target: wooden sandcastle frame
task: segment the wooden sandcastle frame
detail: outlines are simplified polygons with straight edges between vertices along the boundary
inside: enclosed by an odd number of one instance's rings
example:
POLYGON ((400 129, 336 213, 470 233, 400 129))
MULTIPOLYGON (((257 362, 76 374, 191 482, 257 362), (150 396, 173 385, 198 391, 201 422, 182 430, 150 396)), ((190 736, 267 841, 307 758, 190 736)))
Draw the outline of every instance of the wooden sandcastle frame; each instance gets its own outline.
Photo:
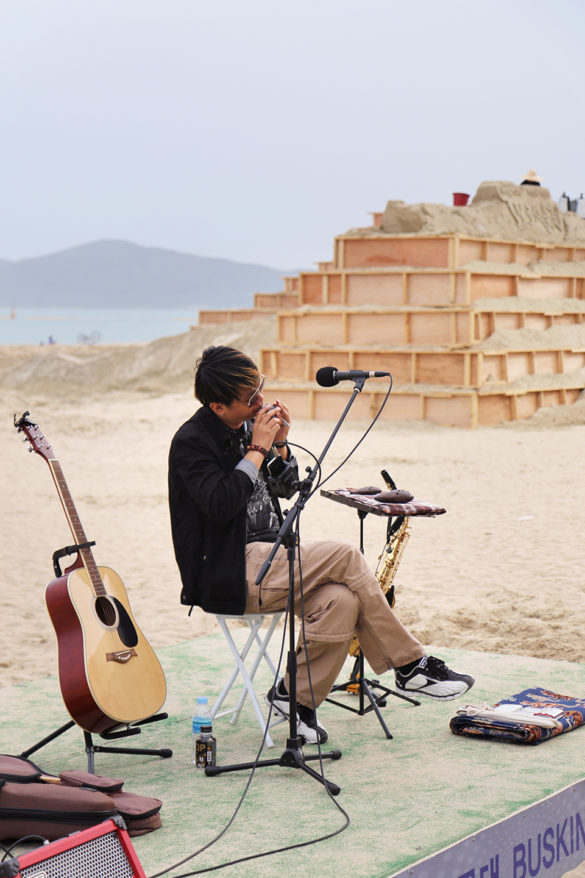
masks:
MULTIPOLYGON (((334 419, 341 409, 348 387, 319 388, 313 377, 318 368, 329 364, 338 369, 384 370, 393 373, 393 391, 381 417, 400 420, 427 419, 438 424, 473 428, 531 417, 539 407, 574 403, 585 386, 585 345, 547 338, 546 329, 585 325, 585 247, 484 238, 458 234, 389 234, 378 231, 383 214, 373 214, 373 228, 349 232, 335 237, 333 259, 286 281, 282 293, 256 293, 253 309, 201 310, 199 323, 218 323, 276 313, 277 344, 260 350, 259 367, 267 377, 267 390, 287 400, 299 418, 334 419), (512 330, 529 330, 531 336, 502 344, 497 335, 512 330)), ((378 410, 388 386, 381 381, 368 381, 351 411, 352 418, 368 419, 378 410)))

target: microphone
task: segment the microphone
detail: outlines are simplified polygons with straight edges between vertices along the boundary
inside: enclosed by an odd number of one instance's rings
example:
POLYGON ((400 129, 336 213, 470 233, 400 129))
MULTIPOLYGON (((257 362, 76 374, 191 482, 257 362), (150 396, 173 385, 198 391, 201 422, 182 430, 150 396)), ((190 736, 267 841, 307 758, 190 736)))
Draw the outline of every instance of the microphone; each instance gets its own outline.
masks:
POLYGON ((319 369, 316 374, 316 380, 318 384, 324 387, 330 387, 335 385, 344 380, 357 380, 371 378, 388 377, 391 373, 379 371, 363 371, 359 370, 343 371, 339 371, 334 367, 327 366, 319 369))

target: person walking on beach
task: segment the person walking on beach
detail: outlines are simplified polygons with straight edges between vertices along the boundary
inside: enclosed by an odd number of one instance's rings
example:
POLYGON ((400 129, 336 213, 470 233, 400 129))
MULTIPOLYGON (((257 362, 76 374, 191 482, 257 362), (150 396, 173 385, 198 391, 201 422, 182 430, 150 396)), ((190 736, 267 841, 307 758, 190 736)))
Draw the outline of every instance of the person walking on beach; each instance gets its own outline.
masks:
MULTIPOLYGON (((228 346, 207 347, 196 365, 195 395, 202 405, 177 431, 170 446, 168 482, 171 526, 175 555, 182 581, 181 603, 212 613, 237 614, 286 610, 289 585, 287 548, 280 546, 263 581, 257 586, 255 580, 274 543, 283 519, 278 498, 290 498, 297 492, 298 466, 287 442, 292 415, 282 400, 266 407, 263 392, 265 379, 249 356, 228 346)), ((393 669, 398 690, 446 701, 461 696, 475 683, 472 677, 452 671, 438 658, 426 655, 422 646, 399 622, 359 549, 346 541, 322 540, 300 545, 295 564, 295 608, 305 618, 297 648, 297 703, 291 709, 287 676, 271 689, 266 698, 280 715, 287 717, 296 708, 299 733, 308 744, 327 741, 327 731, 317 719, 316 709, 330 692, 356 634, 367 661, 377 675, 393 669), (301 603, 298 553, 302 575, 301 603)))

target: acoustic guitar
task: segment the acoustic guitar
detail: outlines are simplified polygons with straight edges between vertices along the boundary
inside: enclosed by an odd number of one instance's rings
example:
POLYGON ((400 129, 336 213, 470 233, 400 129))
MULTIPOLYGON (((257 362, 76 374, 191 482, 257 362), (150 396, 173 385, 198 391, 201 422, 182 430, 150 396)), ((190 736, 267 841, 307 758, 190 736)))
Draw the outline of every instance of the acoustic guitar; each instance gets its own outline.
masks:
POLYGON ((164 703, 166 695, 166 681, 158 659, 134 620, 124 585, 116 573, 108 567, 97 566, 79 517, 59 463, 51 447, 36 424, 29 419, 29 412, 25 412, 19 420, 14 419, 15 426, 30 441, 30 449, 45 459, 48 464, 75 543, 64 551, 77 557, 62 574, 48 584, 45 595, 48 611, 57 636, 60 687, 65 705, 73 720, 85 731, 98 733, 109 731, 118 726, 140 722, 155 715, 164 703))

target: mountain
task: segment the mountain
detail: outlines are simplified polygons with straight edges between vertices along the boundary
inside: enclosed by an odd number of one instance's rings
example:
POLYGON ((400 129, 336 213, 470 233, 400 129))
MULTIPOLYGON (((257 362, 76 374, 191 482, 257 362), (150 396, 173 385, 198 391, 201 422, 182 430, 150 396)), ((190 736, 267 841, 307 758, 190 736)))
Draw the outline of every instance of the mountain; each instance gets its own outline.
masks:
POLYGON ((294 273, 254 264, 240 263, 225 259, 203 257, 160 248, 146 247, 120 240, 103 240, 78 246, 52 254, 13 262, 0 259, 0 307, 181 307, 185 306, 248 307, 252 305, 254 292, 276 292, 282 290, 282 275, 294 273))

